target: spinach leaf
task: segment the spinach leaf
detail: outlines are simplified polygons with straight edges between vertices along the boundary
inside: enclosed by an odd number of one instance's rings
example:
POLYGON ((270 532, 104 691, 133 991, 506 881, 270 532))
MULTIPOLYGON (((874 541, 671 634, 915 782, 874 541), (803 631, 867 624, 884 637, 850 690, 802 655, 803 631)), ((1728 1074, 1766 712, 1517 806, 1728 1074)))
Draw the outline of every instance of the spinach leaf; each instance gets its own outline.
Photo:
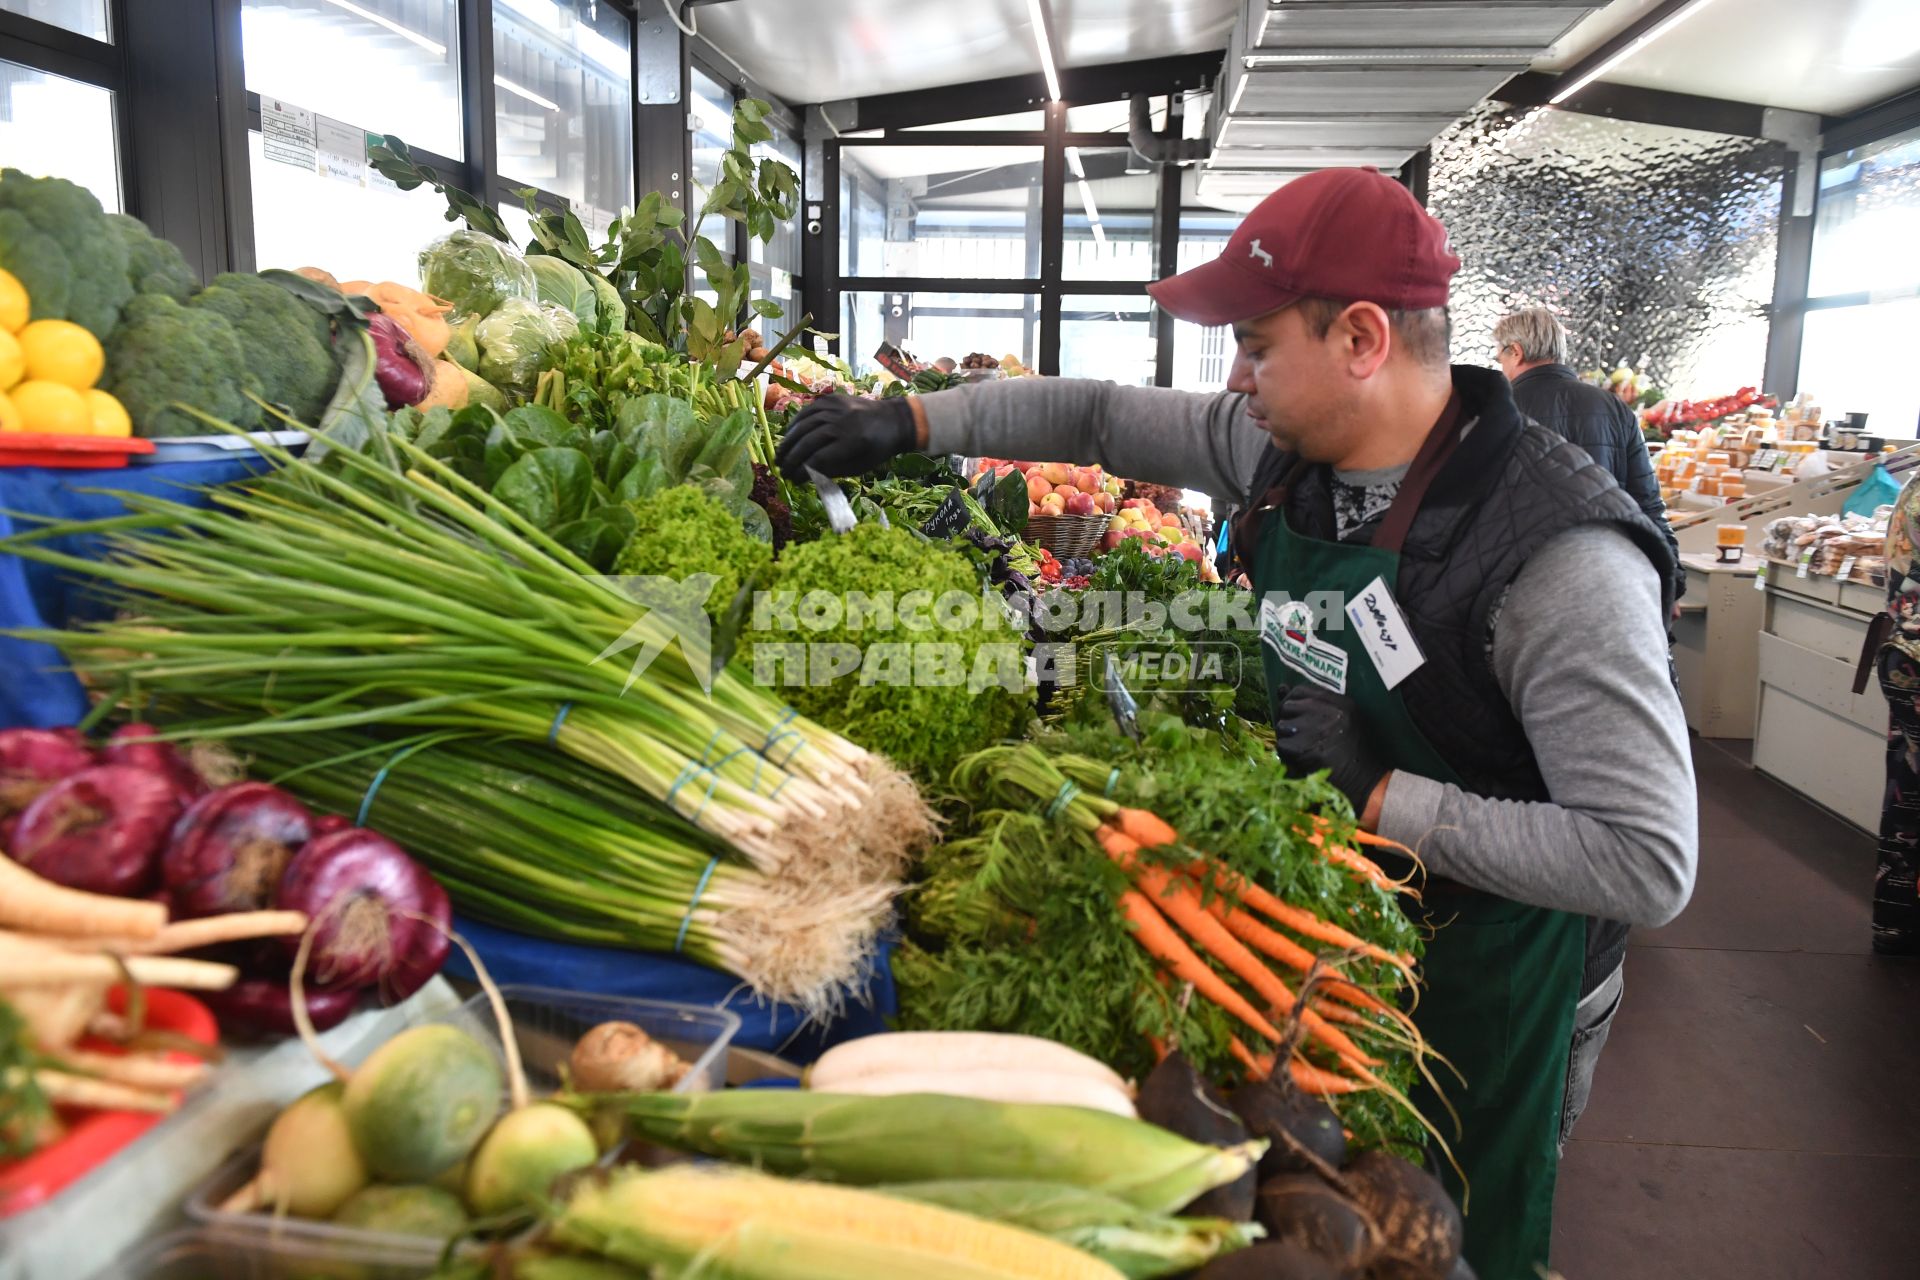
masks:
POLYGON ((591 461, 579 449, 544 447, 527 452, 503 472, 494 488, 494 496, 540 529, 552 529, 583 516, 591 503, 593 475, 591 461))
POLYGON ((554 538, 564 546, 603 573, 611 572, 622 549, 635 531, 636 523, 631 511, 620 505, 604 505, 589 511, 584 517, 562 525, 553 531, 554 538))

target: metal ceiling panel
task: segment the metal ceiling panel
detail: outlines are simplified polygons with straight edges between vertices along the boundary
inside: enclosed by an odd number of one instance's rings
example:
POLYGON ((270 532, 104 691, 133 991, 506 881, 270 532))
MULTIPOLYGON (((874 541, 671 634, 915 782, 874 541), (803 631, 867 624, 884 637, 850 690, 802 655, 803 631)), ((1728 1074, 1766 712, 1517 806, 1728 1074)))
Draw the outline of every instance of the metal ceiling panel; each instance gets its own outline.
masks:
POLYGON ((1529 59, 1577 24, 1594 7, 1589 0, 1568 0, 1494 6, 1477 0, 1457 4, 1448 0, 1405 0, 1401 3, 1353 3, 1343 0, 1304 3, 1300 0, 1271 0, 1257 22, 1252 49, 1361 49, 1386 44, 1441 49, 1495 44, 1530 49, 1529 59))
POLYGON ((1274 118, 1247 116, 1227 117, 1216 136, 1217 149, 1314 146, 1318 145, 1400 147, 1416 151, 1455 122, 1455 113, 1440 113, 1397 115, 1382 113, 1370 115, 1340 116, 1323 115, 1274 118))
POLYGON ((1306 115, 1380 112, 1464 114, 1502 84, 1514 73, 1512 67, 1398 65, 1386 67, 1302 68, 1243 72, 1229 91, 1226 115, 1306 115))

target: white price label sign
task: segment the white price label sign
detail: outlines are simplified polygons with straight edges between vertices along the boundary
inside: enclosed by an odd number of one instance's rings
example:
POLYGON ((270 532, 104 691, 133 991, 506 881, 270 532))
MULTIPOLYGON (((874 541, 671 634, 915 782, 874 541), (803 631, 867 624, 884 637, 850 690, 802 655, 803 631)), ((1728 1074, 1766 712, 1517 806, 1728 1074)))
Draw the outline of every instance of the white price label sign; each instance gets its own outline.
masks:
POLYGON ((281 101, 263 97, 261 101, 262 136, 263 155, 265 159, 300 167, 312 172, 317 168, 317 149, 314 112, 281 101))
POLYGON ((322 116, 315 116, 314 121, 319 172, 325 177, 364 186, 366 171, 366 133, 354 126, 322 116))
POLYGON ((1767 584, 1769 569, 1767 563, 1761 562, 1756 571, 1754 585, 1755 590, 1764 592, 1767 584))
POLYGON ((1809 547, 1800 556, 1796 573, 1797 578, 1807 578, 1810 573, 1810 568, 1814 553, 1813 549, 1809 547))
POLYGON ((1836 578, 1843 581, 1849 579, 1855 566, 1856 556, 1850 555, 1843 559, 1835 574, 1836 578))

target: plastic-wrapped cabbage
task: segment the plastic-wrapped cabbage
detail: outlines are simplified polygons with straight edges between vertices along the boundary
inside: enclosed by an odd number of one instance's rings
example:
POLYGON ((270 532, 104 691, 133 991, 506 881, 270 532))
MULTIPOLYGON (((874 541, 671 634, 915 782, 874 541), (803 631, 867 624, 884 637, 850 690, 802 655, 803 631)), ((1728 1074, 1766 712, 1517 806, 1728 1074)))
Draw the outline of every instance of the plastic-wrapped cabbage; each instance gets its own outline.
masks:
POLYGON ((478 374, 488 383, 524 398, 532 392, 542 365, 542 356, 549 345, 571 338, 578 331, 578 321, 573 313, 558 307, 510 297, 478 323, 475 334, 479 350, 478 374))
POLYGON ((467 315, 488 316, 508 300, 534 301, 536 294, 534 271, 514 247, 482 233, 461 229, 426 247, 419 258, 424 291, 451 303, 454 309, 449 319, 454 324, 467 315))
POLYGON ((593 272, 589 277, 589 281, 597 296, 601 329, 609 331, 617 331, 626 327, 626 305, 617 289, 604 276, 593 272))
POLYGON ((595 327, 599 312, 599 298, 586 273, 559 258, 539 253, 526 259, 534 274, 537 300, 570 311, 582 326, 595 327))

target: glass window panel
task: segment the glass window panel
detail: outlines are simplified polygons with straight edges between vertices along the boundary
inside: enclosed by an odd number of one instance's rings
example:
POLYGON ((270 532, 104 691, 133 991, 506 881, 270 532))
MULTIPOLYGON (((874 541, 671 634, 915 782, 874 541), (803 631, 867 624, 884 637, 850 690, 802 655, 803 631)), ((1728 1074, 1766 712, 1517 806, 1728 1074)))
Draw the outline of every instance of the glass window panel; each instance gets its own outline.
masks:
POLYGON ((946 355, 957 361, 974 352, 999 357, 1014 353, 1030 367, 1035 364, 1040 300, 1037 294, 916 294, 848 291, 842 295, 841 356, 860 374, 880 371, 872 354, 885 342, 891 342, 926 364, 946 355))
POLYGON ((419 281, 418 254, 427 244, 461 226, 445 221, 445 201, 425 186, 407 193, 377 179, 368 187, 322 176, 316 171, 264 159, 260 132, 249 131, 256 262, 261 269, 319 266, 341 279, 389 280, 417 287, 419 281))
POLYGON ((1130 150, 1067 148, 1063 275, 1066 280, 1151 280, 1153 276, 1153 224, 1158 191, 1157 179, 1147 168, 1131 171, 1132 156, 1130 150))
POLYGON ((1065 377, 1087 378, 1135 386, 1151 386, 1154 382, 1156 347, 1151 330, 1153 303, 1144 295, 1068 295, 1062 299, 1060 374, 1065 377))
POLYGON ((37 176, 59 176, 89 189, 109 212, 121 209, 113 94, 106 89, 5 61, 0 61, 0 156, 6 165, 37 176))
POLYGON ((691 205, 696 214, 708 191, 718 180, 722 155, 731 145, 731 119, 735 100, 730 90, 695 67, 691 72, 692 98, 689 108, 692 119, 692 160, 691 177, 696 193, 691 205))
POLYGON ((393 131, 413 147, 458 159, 465 155, 459 86, 457 0, 242 0, 242 36, 248 89, 375 132, 393 131))
POLYGON ((107 41, 111 37, 107 0, 0 0, 0 11, 16 14, 61 28, 96 40, 107 41))
POLYGON ((524 249, 532 240, 532 216, 519 200, 507 201, 503 200, 498 205, 498 211, 511 236, 512 242, 517 248, 524 249))
MULTIPOLYGON (((796 208, 795 218, 776 225, 775 235, 769 242, 751 241, 750 261, 781 269, 791 275, 798 275, 801 269, 800 209, 796 208)), ((764 159, 777 159, 800 175, 804 161, 800 144, 776 127, 774 139, 770 143, 756 144, 751 150, 757 164, 764 159)))
POLYGON ((630 21, 611 5, 585 0, 494 0, 494 43, 498 166, 507 183, 532 185, 570 200, 583 222, 603 224, 633 202, 633 102, 630 21))
POLYGON ((1911 376, 1914 353, 1920 350, 1920 298, 1879 304, 1810 310, 1806 313, 1797 389, 1811 393, 1831 419, 1853 412, 1868 413, 1868 430, 1880 436, 1910 440, 1920 433, 1920 381, 1911 376))
POLYGON ((1913 249, 1920 241, 1920 128, 1828 158, 1822 164, 1808 294, 1812 297, 1920 286, 1920 256, 1913 249))
POLYGON ((1042 147, 877 147, 845 146, 841 153, 843 207, 842 274, 858 276, 1028 279, 1039 275, 1042 147))
MULTIPOLYGON (((1227 327, 1203 327, 1184 321, 1175 321, 1171 385, 1184 390, 1211 391, 1224 389, 1234 352, 1234 343, 1227 327)), ((1235 215, 1188 210, 1182 212, 1181 233, 1177 248, 1176 270, 1186 271, 1218 257, 1240 219, 1235 215)))

